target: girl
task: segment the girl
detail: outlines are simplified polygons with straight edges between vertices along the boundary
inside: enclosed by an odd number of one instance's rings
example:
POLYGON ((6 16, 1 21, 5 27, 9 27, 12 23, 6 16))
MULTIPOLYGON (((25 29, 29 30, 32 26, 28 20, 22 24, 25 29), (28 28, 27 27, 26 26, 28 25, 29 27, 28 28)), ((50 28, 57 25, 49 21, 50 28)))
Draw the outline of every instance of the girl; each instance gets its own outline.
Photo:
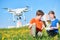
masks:
POLYGON ((51 24, 50 29, 51 30, 47 31, 49 35, 50 36, 54 36, 58 34, 58 30, 59 26, 58 20, 55 15, 54 11, 50 11, 48 14, 51 19, 51 24))

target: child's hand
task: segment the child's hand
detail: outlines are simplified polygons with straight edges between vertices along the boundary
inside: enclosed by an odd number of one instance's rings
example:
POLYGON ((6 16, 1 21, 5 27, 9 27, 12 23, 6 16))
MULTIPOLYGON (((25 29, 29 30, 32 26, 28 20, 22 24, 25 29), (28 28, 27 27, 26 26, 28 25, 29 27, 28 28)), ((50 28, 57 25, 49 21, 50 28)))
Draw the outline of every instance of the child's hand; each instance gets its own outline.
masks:
POLYGON ((52 27, 49 28, 52 30, 54 30, 54 28, 52 27))
POLYGON ((42 26, 41 30, 45 29, 43 28, 42 26))
POLYGON ((30 30, 32 27, 29 27, 30 30))
POLYGON ((30 24, 28 28, 31 29, 32 28, 32 24, 30 24))

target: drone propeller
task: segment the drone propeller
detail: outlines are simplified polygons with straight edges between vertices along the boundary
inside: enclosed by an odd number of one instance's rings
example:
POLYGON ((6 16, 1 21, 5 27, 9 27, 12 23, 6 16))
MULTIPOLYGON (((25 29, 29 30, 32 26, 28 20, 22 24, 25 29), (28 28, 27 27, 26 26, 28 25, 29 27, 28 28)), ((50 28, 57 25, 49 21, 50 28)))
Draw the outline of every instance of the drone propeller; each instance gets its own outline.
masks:
POLYGON ((29 6, 25 6, 28 8, 29 8, 29 6))
POLYGON ((9 8, 1 8, 7 10, 9 8))

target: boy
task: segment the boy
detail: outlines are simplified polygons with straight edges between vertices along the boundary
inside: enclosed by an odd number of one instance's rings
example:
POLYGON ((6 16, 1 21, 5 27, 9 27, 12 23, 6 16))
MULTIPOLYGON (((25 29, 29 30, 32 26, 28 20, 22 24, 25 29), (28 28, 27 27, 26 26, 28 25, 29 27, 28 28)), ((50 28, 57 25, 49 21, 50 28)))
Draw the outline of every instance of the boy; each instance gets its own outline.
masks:
POLYGON ((30 20, 30 25, 29 26, 31 35, 36 36, 40 33, 41 37, 42 35, 42 30, 44 27, 44 25, 42 21, 41 20, 41 19, 44 14, 45 13, 41 10, 38 10, 36 13, 36 17, 34 18, 32 18, 31 22, 30 20))

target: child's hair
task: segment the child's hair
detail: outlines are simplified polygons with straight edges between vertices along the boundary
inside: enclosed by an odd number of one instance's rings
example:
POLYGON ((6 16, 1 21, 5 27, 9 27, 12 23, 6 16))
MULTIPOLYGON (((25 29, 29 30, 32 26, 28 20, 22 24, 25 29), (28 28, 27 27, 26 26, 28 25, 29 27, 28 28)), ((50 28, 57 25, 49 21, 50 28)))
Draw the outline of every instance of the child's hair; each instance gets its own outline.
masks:
POLYGON ((54 11, 51 11, 47 14, 49 15, 49 14, 53 14, 54 16, 54 18, 56 18, 55 13, 54 11), (51 12, 52 13, 50 13, 50 12, 51 12))
POLYGON ((43 21, 44 26, 46 27, 47 26, 45 21, 43 21))
POLYGON ((43 16, 44 14, 45 13, 41 10, 39 10, 36 12, 36 16, 41 16, 39 15, 43 16))

